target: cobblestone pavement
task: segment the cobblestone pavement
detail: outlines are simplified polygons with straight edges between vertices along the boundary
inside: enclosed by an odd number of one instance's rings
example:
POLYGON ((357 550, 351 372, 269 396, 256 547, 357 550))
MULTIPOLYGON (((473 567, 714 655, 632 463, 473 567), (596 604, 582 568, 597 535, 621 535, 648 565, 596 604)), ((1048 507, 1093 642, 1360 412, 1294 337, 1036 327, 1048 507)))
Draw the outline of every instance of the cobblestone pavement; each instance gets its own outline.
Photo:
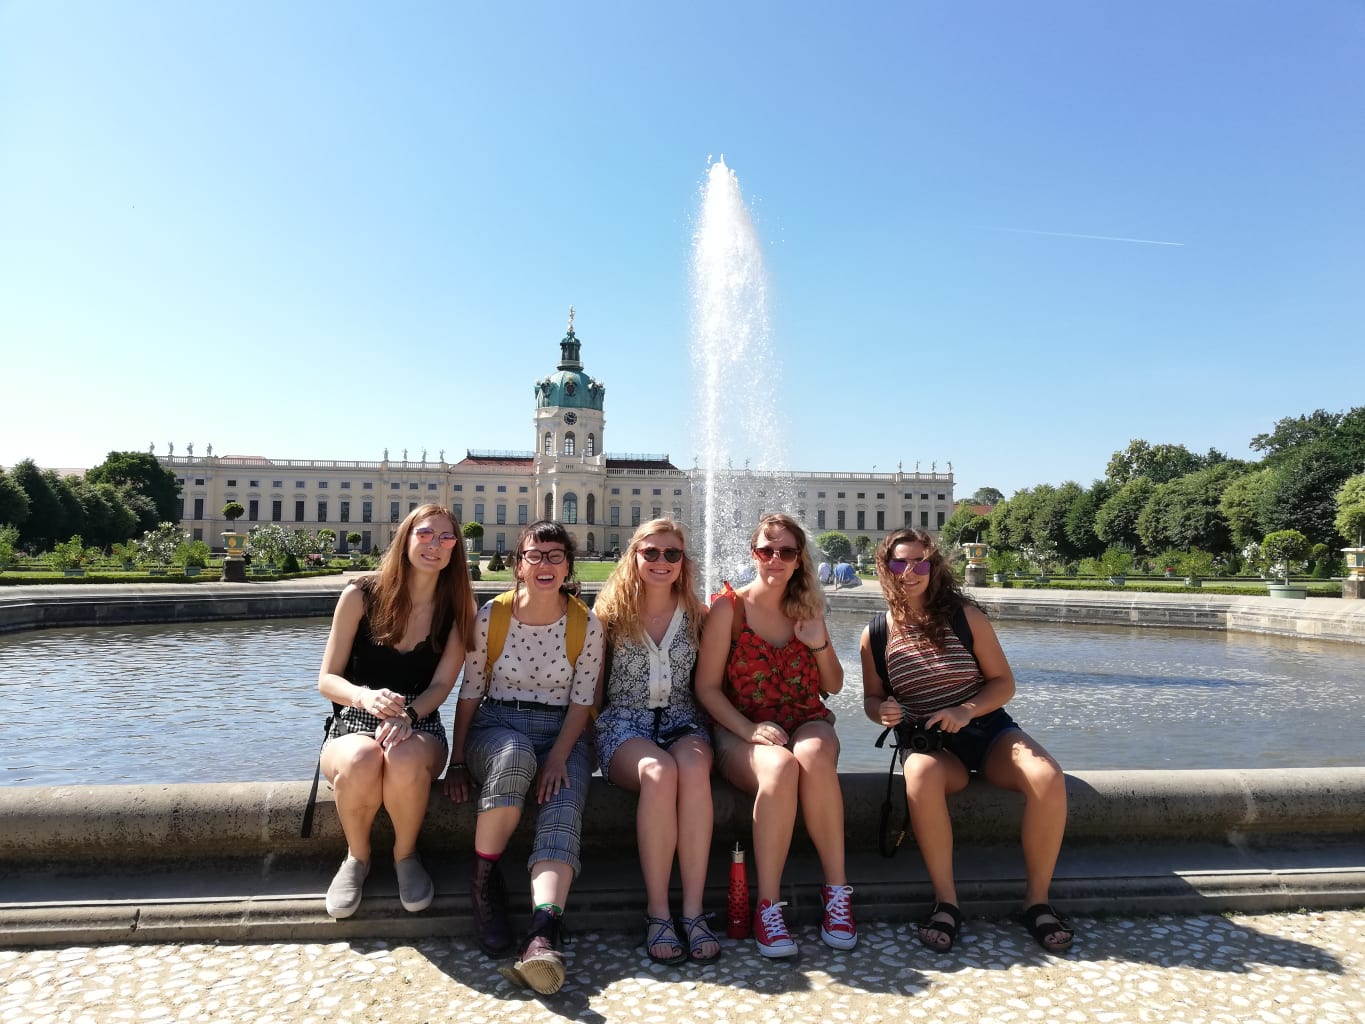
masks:
POLYGON ((868 924, 856 951, 838 954, 802 929, 802 954, 795 961, 765 962, 749 943, 725 942, 725 955, 713 966, 663 968, 646 960, 634 934, 581 932, 566 945, 570 979, 561 994, 542 998, 508 984, 471 942, 461 939, 311 943, 120 945, 0 951, 0 1023, 70 1022, 74 1024, 247 1021, 257 1024, 363 1024, 421 1022, 745 1022, 933 1022, 999 1024, 1038 1022, 1240 1022, 1346 1024, 1365 1023, 1365 910, 1270 915, 1078 919, 1077 945, 1066 957, 1047 957, 1014 921, 969 920, 955 951, 939 957, 917 944, 904 925, 868 924))

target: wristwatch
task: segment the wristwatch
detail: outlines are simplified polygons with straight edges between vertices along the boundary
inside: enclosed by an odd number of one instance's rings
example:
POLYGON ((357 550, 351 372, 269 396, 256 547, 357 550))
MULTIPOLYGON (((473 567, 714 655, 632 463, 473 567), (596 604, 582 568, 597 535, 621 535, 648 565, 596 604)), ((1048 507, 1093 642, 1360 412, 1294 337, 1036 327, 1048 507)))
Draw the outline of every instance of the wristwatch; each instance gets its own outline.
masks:
POLYGON ((406 714, 409 719, 412 726, 415 727, 418 723, 420 719, 415 707, 411 704, 407 704, 404 709, 406 714))

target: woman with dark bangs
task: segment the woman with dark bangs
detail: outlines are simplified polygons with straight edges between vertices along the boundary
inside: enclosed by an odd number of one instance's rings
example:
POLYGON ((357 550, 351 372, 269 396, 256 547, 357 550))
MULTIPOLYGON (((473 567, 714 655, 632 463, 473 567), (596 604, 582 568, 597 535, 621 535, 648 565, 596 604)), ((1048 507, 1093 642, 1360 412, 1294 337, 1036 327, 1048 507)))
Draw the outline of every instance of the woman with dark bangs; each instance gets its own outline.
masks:
POLYGON ((858 941, 845 870, 844 807, 837 768, 840 745, 824 697, 841 691, 844 671, 832 647, 824 616, 824 598, 801 526, 788 515, 763 515, 749 542, 756 576, 737 591, 727 583, 714 599, 706 621, 696 684, 697 697, 713 718, 715 757, 719 772, 740 790, 754 795, 753 838, 758 900, 752 928, 760 954, 775 958, 795 956, 799 952, 782 914, 781 878, 790 846, 799 805, 823 872, 821 939, 834 949, 851 950, 858 941))
POLYGON ((425 909, 434 900, 434 884, 417 857, 415 846, 433 781, 439 777, 446 759, 447 737, 438 711, 461 672, 476 610, 457 522, 448 510, 437 504, 425 504, 412 511, 399 526, 378 571, 347 585, 337 603, 317 685, 335 709, 320 758, 321 770, 334 788, 337 811, 347 842, 347 856, 326 893, 326 911, 334 918, 350 917, 357 909, 371 864, 371 827, 380 806, 384 806, 394 827, 394 858, 401 905, 411 913, 425 909))
POLYGON ((444 792, 458 803, 473 795, 476 805, 475 848, 470 890, 478 943, 492 957, 517 950, 517 960, 504 974, 544 995, 559 991, 566 976, 561 944, 562 920, 571 886, 579 870, 583 813, 592 769, 590 749, 586 733, 602 667, 603 635, 600 621, 576 596, 573 537, 561 523, 542 519, 523 528, 513 556, 516 587, 483 606, 478 613, 456 713, 444 792), (528 927, 518 944, 510 927, 506 889, 499 862, 531 796, 539 805, 529 868, 532 912, 528 927))
POLYGON ((720 946, 702 906, 713 826, 711 783, 712 754, 705 716, 694 699, 692 680, 706 608, 695 594, 694 569, 682 525, 663 517, 640 525, 593 606, 606 630, 610 653, 604 708, 596 722, 597 750, 602 772, 612 784, 639 794, 636 822, 637 842, 646 889, 645 950, 652 960, 669 966, 688 960, 707 964, 719 958, 720 946), (682 890, 682 916, 675 920, 669 908, 669 882, 676 854, 682 890))
POLYGON ((972 773, 1025 797, 1021 830, 1026 874, 1024 922, 1034 939, 1049 953, 1059 953, 1071 946, 1075 930, 1049 903, 1049 891, 1067 820, 1065 782, 1060 767, 1041 745, 1024 733, 1003 708, 1015 691, 1015 679, 988 618, 964 592, 928 532, 908 527, 889 534, 875 554, 879 580, 889 608, 864 629, 860 641, 865 713, 874 722, 897 729, 912 827, 933 887, 935 902, 917 929, 922 944, 941 953, 952 948, 961 924, 952 864, 953 842, 946 797, 965 788, 972 773))

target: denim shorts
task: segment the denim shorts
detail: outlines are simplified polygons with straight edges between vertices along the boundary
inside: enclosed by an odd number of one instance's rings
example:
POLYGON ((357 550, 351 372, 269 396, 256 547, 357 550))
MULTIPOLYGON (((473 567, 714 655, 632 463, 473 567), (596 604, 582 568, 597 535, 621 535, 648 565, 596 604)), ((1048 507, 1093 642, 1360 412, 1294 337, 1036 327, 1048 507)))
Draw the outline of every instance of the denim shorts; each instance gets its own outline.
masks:
MULTIPOLYGON (((967 725, 956 733, 943 734, 943 749, 955 755, 964 765, 970 773, 979 773, 994 741, 1003 733, 1013 730, 1017 731, 1021 728, 1004 709, 1000 708, 970 721, 967 725)), ((900 758, 903 763, 911 751, 907 748, 901 748, 900 758)))

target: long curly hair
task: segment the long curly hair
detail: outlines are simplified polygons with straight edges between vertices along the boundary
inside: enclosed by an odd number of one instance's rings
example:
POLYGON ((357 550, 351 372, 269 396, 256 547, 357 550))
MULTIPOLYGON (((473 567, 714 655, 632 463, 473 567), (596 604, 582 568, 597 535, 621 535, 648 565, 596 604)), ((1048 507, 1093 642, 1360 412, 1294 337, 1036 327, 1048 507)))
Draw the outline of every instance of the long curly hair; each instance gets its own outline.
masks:
POLYGON ((751 551, 766 534, 784 529, 790 532, 795 540, 799 555, 797 565, 785 589, 782 600, 782 612, 792 621, 816 618, 824 614, 825 600, 819 584, 817 571, 810 552, 807 535, 795 519, 783 513, 767 513, 761 517, 749 540, 751 551))
POLYGON ((450 521, 457 540, 452 548, 449 562, 439 575, 433 600, 430 641, 436 652, 442 651, 447 636, 454 629, 467 648, 472 638, 476 609, 459 523, 451 511, 438 503, 421 504, 408 514, 398 528, 376 574, 363 581, 368 598, 367 612, 373 637, 378 643, 391 646, 401 643, 412 610, 408 585, 414 571, 407 554, 415 523, 430 517, 441 517, 450 521))
POLYGON ((890 610, 893 623, 901 630, 912 624, 919 626, 937 649, 942 649, 944 635, 954 611, 965 605, 979 606, 976 601, 964 592, 956 576, 929 533, 919 528, 907 527, 889 533, 877 547, 875 558, 879 583, 890 610), (931 566, 922 614, 912 610, 898 579, 890 570, 889 562, 897 545, 916 543, 923 545, 931 566))
POLYGON ((633 534, 628 545, 596 598, 594 609, 606 629, 608 637, 613 643, 623 638, 643 644, 644 629, 640 616, 643 601, 644 585, 641 579, 637 554, 643 542, 650 537, 664 533, 674 533, 681 539, 684 551, 680 572, 672 588, 687 615, 690 641, 695 645, 699 642, 701 624, 705 614, 705 607, 696 594, 696 574, 693 560, 687 552, 687 537, 683 526, 670 518, 657 518, 644 523, 633 534))

